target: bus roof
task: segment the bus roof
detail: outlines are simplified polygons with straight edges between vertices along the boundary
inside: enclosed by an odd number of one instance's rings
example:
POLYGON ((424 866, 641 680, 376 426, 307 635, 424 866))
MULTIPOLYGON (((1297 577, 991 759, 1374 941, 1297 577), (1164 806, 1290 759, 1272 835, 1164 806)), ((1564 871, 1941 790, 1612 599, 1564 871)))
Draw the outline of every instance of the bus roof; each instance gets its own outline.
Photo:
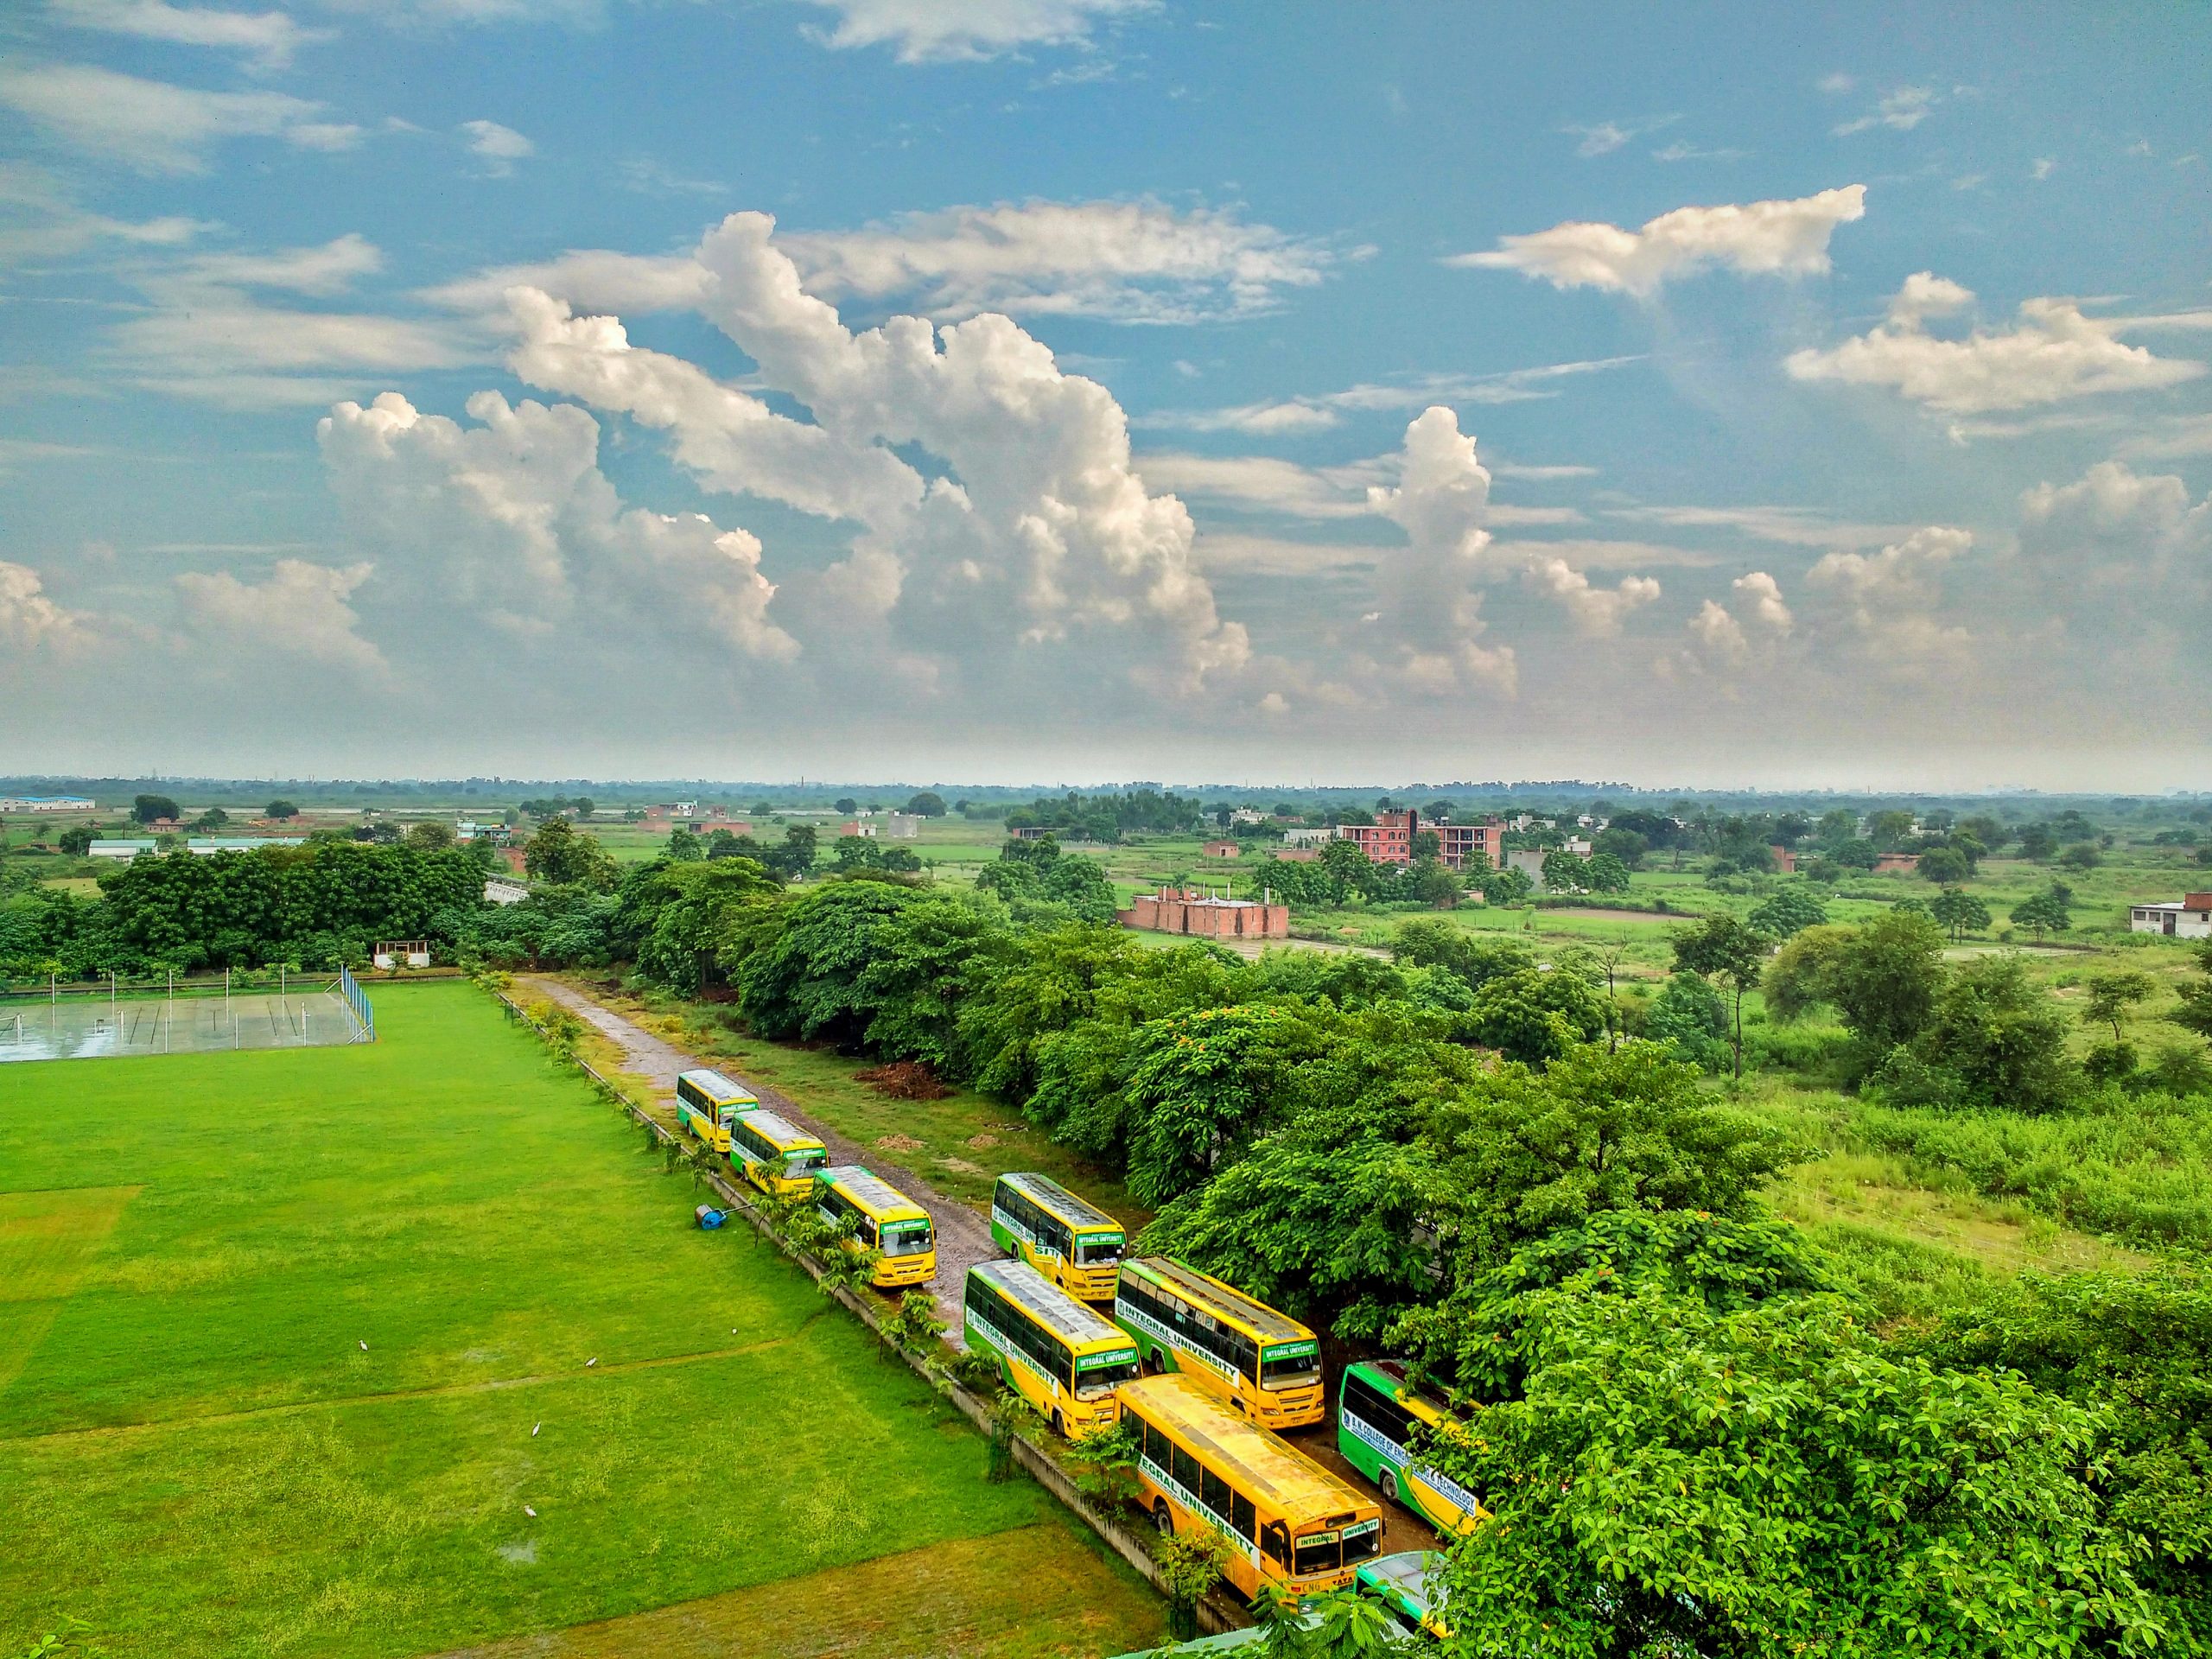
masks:
POLYGON ((1122 1384, 1119 1391, 1123 1403, 1187 1440, 1217 1471, 1258 1499, 1294 1519, 1315 1519, 1338 1513, 1380 1514, 1377 1503, 1272 1433, 1231 1412, 1189 1376, 1170 1372, 1122 1384))
POLYGON ((1403 1551, 1377 1558, 1359 1567, 1358 1577, 1396 1588, 1414 1596, 1425 1608, 1431 1601, 1430 1583, 1441 1578, 1443 1558, 1437 1551, 1403 1551))
POLYGON ((708 1095, 717 1103, 733 1100, 757 1098, 750 1090, 711 1069, 696 1069, 678 1073, 678 1081, 689 1083, 708 1095))
POLYGON ((1452 1415, 1452 1407, 1432 1390, 1415 1383, 1409 1376, 1403 1361, 1382 1357, 1357 1361, 1345 1368, 1347 1371, 1361 1370, 1368 1371, 1389 1385, 1401 1402, 1440 1420, 1452 1415))
POLYGON ((1250 1326, 1262 1342, 1315 1338, 1316 1332, 1228 1285, 1166 1256, 1145 1256, 1127 1260, 1121 1265, 1123 1274, 1135 1269, 1141 1275, 1152 1277, 1186 1298, 1215 1304, 1250 1326))
POLYGON ((861 1165, 831 1166, 817 1173, 817 1179, 835 1185, 877 1221, 927 1218, 928 1211, 861 1165))
POLYGON ((1009 1173, 998 1178, 1077 1230, 1122 1230, 1122 1224, 1115 1217, 1074 1194, 1045 1175, 1034 1173, 1009 1173))
POLYGON ((744 1115, 741 1121, 747 1128, 774 1144, 787 1149, 795 1147, 820 1147, 823 1144, 815 1136, 772 1111, 764 1109, 744 1115))
POLYGON ((1134 1345, 1128 1334, 1087 1306, 1065 1294, 1027 1262, 989 1262, 970 1268, 970 1275, 982 1278, 1062 1339, 1078 1348, 1109 1342, 1134 1345))

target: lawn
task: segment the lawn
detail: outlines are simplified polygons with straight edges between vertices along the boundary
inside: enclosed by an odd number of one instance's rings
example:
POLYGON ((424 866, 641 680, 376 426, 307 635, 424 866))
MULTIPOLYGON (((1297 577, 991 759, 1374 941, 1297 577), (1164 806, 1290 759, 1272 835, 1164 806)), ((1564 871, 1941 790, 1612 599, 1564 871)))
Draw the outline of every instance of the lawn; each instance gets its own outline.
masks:
MULTIPOLYGON (((60 1614, 87 1618, 111 1655, 418 1656, 641 1615, 682 1602, 773 1617, 774 1585, 843 1583, 858 1652, 915 1652, 914 1630, 969 1630, 954 1651, 1009 1655, 1122 1650, 1157 1637, 1160 1608, 1029 1484, 986 1484, 981 1440, 786 1262, 738 1229, 704 1234, 689 1224, 695 1193, 645 1148, 642 1131, 593 1097, 475 988, 460 982, 378 989, 378 1046, 12 1065, 0 1086, 0 1652, 16 1651, 60 1614), (976 1584, 937 1565, 944 1554, 1020 1561, 1049 1556, 1060 1594, 1030 1615, 974 1624, 976 1584)), ((664 1646, 640 1624, 632 1652, 664 1646)))

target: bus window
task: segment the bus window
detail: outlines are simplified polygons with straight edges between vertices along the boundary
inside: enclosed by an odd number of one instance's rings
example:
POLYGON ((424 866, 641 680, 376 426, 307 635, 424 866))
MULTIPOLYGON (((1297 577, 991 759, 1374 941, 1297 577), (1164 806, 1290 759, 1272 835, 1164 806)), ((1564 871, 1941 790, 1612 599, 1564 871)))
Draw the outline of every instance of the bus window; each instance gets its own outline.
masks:
POLYGON ((1262 1548, 1271 1559, 1286 1567, 1289 1565, 1290 1551, 1287 1529, 1281 1521, 1271 1521, 1262 1530, 1260 1542, 1262 1548))
POLYGON ((887 1256, 902 1256, 925 1254, 932 1248, 931 1230, 928 1223, 890 1223, 883 1235, 882 1249, 887 1256))
POLYGON ((1082 1266, 1103 1266, 1117 1263, 1121 1258, 1124 1243, 1120 1237, 1094 1237, 1082 1240, 1078 1245, 1077 1262, 1082 1266))
POLYGON ((1367 1522, 1345 1529, 1343 1541, 1344 1564, 1348 1567, 1373 1557, 1378 1553, 1381 1541, 1381 1528, 1379 1522, 1367 1522))
POLYGON ((1208 1469, 1202 1469, 1199 1495, 1205 1506, 1217 1516, 1230 1516, 1232 1510, 1230 1490, 1227 1480, 1208 1469))
POLYGON ((1199 1489, 1200 1478, 1198 1463, 1193 1454, 1179 1446, 1172 1446, 1172 1472, 1174 1478, 1185 1490, 1195 1493, 1199 1489))
POLYGON ((1294 1573, 1300 1575, 1329 1572, 1339 1568, 1342 1563, 1343 1544, 1339 1533, 1331 1531, 1299 1537, 1296 1541, 1293 1567, 1294 1573))
POLYGON ((1102 1363, 1077 1361, 1074 1391, 1078 1398, 1086 1401, 1103 1399, 1122 1384, 1135 1380, 1140 1372, 1135 1355, 1102 1363))
POLYGON ((1256 1518, 1255 1506, 1252 1499, 1240 1492, 1232 1491, 1230 1513, 1233 1529, 1239 1536, 1249 1542, 1254 1541, 1256 1518))
POLYGON ((820 1148, 807 1148, 785 1154, 785 1173, 788 1177, 796 1178, 806 1175, 827 1166, 827 1152, 820 1148))
POLYGON ((1316 1344, 1302 1344, 1307 1351, 1287 1355, 1269 1353, 1260 1363, 1260 1380, 1263 1387, 1272 1389, 1296 1388, 1319 1380, 1319 1357, 1316 1344))

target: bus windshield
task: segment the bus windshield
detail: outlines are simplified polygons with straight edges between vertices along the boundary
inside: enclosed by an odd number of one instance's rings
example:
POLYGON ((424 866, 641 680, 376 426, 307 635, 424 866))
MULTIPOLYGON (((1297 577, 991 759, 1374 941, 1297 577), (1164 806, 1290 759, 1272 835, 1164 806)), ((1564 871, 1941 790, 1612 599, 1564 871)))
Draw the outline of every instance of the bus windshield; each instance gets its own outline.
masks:
POLYGON ((928 1222, 890 1224, 883 1232, 882 1252, 888 1256, 905 1256, 926 1253, 931 1247, 931 1230, 928 1222))
POLYGON ((1344 1546, 1341 1535, 1334 1530, 1298 1537, 1294 1540, 1293 1572, 1299 1575, 1336 1571, 1341 1567, 1344 1546))
POLYGON ((797 1177, 823 1168, 827 1166, 827 1153, 824 1149, 812 1148, 789 1152, 785 1155, 785 1172, 787 1176, 797 1177))
POLYGON ((1263 1389, 1292 1389, 1319 1382, 1319 1360, 1317 1344, 1297 1344, 1294 1351, 1269 1350, 1262 1359, 1259 1381, 1263 1389))
POLYGON ((1103 1398, 1119 1385, 1134 1381, 1138 1374, 1137 1355, 1132 1351, 1079 1362, 1076 1377, 1077 1399, 1088 1402, 1103 1398))
POLYGON ((1122 1235, 1084 1236, 1077 1241, 1077 1264, 1084 1266, 1100 1266, 1117 1263, 1122 1256, 1125 1243, 1122 1235))

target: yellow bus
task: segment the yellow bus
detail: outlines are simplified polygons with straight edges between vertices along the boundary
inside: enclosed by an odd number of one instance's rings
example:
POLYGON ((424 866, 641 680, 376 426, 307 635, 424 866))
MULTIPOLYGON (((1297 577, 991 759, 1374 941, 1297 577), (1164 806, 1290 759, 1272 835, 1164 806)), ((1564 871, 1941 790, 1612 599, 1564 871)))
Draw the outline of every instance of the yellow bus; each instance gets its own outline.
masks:
POLYGON ((814 1175, 827 1166, 827 1151, 821 1141, 771 1110, 756 1108, 731 1122, 731 1164, 763 1192, 803 1195, 810 1189, 814 1175))
POLYGON ((995 1242, 1009 1255, 1028 1263, 1068 1294, 1087 1302, 1111 1304, 1126 1237, 1120 1222, 1040 1173, 1017 1173, 1000 1175, 994 1190, 990 1227, 995 1242))
POLYGON ((877 1249, 881 1255, 871 1281, 879 1287, 888 1289, 920 1284, 933 1279, 936 1268, 933 1227, 928 1212, 862 1166, 827 1166, 816 1173, 817 1210, 825 1221, 836 1225, 849 1217, 856 1218, 852 1244, 858 1249, 877 1249))
POLYGON ((1055 1432, 1071 1439, 1115 1424, 1120 1416, 1115 1390, 1137 1376, 1137 1349, 1127 1334, 1088 1306, 1063 1294, 1035 1269, 1022 1262, 986 1262, 969 1268, 963 1289, 963 1326, 970 1351, 996 1355, 1001 1379, 1048 1418, 1055 1432))
POLYGON ((1380 1554, 1382 1520, 1379 1504, 1271 1433, 1224 1407, 1217 1397, 1188 1374, 1143 1377, 1120 1390, 1123 1416, 1139 1430, 1142 1450, 1136 1466, 1141 1491, 1161 1533, 1181 1533, 1211 1526, 1231 1545, 1224 1575, 1249 1598, 1265 1584, 1277 1585, 1300 1598, 1348 1586, 1359 1566, 1380 1554))
POLYGON ((1192 1376, 1222 1400, 1270 1428, 1288 1428, 1321 1422, 1325 1414, 1319 1338, 1312 1330, 1222 1282, 1168 1257, 1138 1257, 1124 1262, 1119 1272, 1113 1319, 1139 1341, 1141 1360, 1147 1372, 1174 1371, 1192 1376))
POLYGON ((701 1069, 679 1073, 676 1081, 677 1110, 680 1127, 719 1153, 728 1154, 731 1145, 729 1123, 736 1116, 760 1107, 759 1098, 751 1091, 714 1071, 701 1069))

